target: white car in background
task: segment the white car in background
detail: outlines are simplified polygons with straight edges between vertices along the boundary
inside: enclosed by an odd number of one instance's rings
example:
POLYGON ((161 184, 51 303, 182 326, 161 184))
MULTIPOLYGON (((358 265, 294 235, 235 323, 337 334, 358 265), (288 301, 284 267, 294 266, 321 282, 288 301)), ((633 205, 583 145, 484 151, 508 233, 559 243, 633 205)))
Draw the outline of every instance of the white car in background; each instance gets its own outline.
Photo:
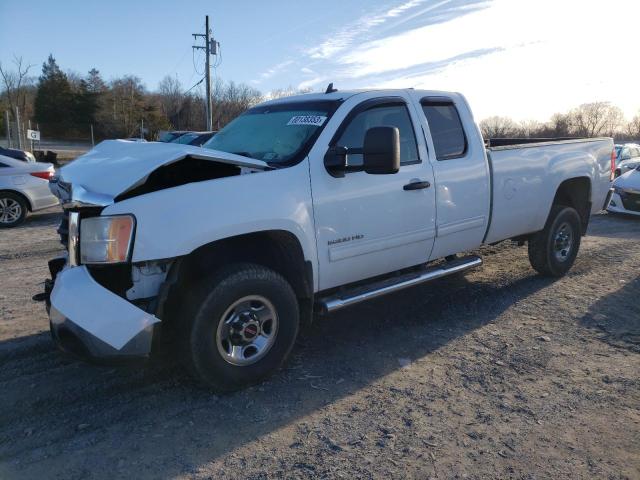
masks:
POLYGON ((25 219, 28 213, 50 207, 59 204, 58 200, 49 189, 49 180, 55 173, 54 167, 51 163, 27 162, 0 155, 0 228, 8 228, 20 225, 25 219))
POLYGON ((613 183, 613 190, 607 210, 614 213, 622 213, 634 215, 640 215, 640 165, 633 170, 627 172, 615 179, 613 183))
POLYGON ((640 145, 636 144, 624 144, 620 145, 615 145, 616 159, 615 177, 619 177, 619 176, 637 168, 640 164, 640 145))

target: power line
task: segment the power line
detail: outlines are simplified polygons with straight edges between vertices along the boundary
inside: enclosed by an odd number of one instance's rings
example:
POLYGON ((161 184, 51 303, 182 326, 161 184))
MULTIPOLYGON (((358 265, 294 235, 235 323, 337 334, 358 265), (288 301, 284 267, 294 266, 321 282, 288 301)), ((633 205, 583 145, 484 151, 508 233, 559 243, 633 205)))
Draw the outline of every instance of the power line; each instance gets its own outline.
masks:
POLYGON ((195 84, 183 93, 185 94, 189 93, 192 89, 199 85, 204 81, 206 77, 204 77, 195 84))

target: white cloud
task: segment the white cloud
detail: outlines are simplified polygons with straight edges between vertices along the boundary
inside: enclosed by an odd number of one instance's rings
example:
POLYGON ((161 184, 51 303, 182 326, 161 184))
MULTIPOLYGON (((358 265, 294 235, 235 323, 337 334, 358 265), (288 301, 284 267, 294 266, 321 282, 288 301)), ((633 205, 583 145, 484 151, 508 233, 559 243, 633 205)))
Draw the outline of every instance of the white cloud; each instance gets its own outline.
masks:
POLYGON ((339 60, 341 67, 348 67, 350 71, 344 81, 370 84, 379 87, 408 87, 458 90, 467 95, 479 118, 495 114, 506 114, 518 118, 546 119, 553 112, 566 110, 581 103, 599 100, 610 100, 622 107, 629 117, 640 105, 640 97, 631 49, 638 42, 633 29, 612 28, 623 10, 627 18, 640 18, 640 3, 620 0, 610 0, 605 8, 600 2, 569 0, 545 0, 531 1, 497 0, 491 7, 444 23, 417 28, 389 37, 361 44, 339 60), (377 82, 370 76, 393 72, 415 66, 444 62, 445 66, 438 69, 377 82), (446 62, 467 53, 485 49, 493 52, 486 55, 446 62))
POLYGON ((327 81, 329 77, 318 75, 301 82, 297 85, 298 90, 304 90, 315 87, 320 84, 327 81))
POLYGON ((374 28, 383 24, 389 20, 397 17, 401 15, 405 12, 425 2, 427 0, 409 0, 395 7, 380 13, 372 14, 364 16, 354 22, 348 24, 342 29, 333 33, 323 42, 318 46, 308 49, 306 53, 313 59, 330 59, 340 52, 346 49, 359 37, 366 34, 374 28))
MULTIPOLYGON (((640 107, 640 90, 636 65, 638 37, 633 21, 625 25, 620 19, 640 19, 640 1, 610 0, 606 3, 594 0, 411 0, 372 14, 365 15, 324 39, 318 46, 304 49, 298 61, 298 88, 319 87, 323 82, 334 81, 337 88, 417 88, 459 91, 466 95, 478 119, 493 115, 508 115, 518 119, 546 120, 552 113, 564 111, 586 102, 607 100, 619 105, 630 118, 640 107)), ((263 74, 274 76, 287 66, 277 65, 263 74)))
POLYGON ((295 62, 292 60, 286 60, 276 65, 261 73, 258 79, 253 80, 250 82, 257 85, 268 79, 280 73, 288 67, 292 65, 295 62))

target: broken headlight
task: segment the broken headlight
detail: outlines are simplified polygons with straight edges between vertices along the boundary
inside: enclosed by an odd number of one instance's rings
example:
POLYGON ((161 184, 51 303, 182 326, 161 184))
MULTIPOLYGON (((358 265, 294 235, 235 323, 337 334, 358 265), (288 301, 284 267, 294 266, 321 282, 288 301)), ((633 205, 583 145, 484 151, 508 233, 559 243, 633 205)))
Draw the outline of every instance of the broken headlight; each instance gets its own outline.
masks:
POLYGON ((80 256, 82 264, 111 264, 128 262, 130 256, 135 226, 135 218, 131 215, 118 215, 114 216, 101 216, 82 219, 80 230, 80 256))

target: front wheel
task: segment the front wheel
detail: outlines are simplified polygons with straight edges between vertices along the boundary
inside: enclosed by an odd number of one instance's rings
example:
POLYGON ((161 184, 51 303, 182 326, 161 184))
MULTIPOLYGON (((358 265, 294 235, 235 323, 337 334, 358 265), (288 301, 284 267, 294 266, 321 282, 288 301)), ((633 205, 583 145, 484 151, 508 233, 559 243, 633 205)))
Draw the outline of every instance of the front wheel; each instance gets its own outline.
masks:
POLYGON ((281 275, 265 267, 251 264, 237 264, 225 268, 214 275, 202 285, 193 305, 193 319, 186 338, 185 362, 196 378, 218 391, 232 391, 258 382, 273 372, 283 363, 293 347, 299 329, 299 312, 297 299, 290 285, 281 275))
POLYGON ((20 196, 11 192, 0 192, 0 228, 10 228, 15 227, 24 222, 27 214, 27 205, 24 199, 20 196))
POLYGON ((574 208, 561 205, 553 205, 544 229, 533 235, 528 244, 528 252, 531 265, 536 271, 545 276, 560 277, 566 274, 572 266, 579 250, 581 238, 581 218, 574 208))

